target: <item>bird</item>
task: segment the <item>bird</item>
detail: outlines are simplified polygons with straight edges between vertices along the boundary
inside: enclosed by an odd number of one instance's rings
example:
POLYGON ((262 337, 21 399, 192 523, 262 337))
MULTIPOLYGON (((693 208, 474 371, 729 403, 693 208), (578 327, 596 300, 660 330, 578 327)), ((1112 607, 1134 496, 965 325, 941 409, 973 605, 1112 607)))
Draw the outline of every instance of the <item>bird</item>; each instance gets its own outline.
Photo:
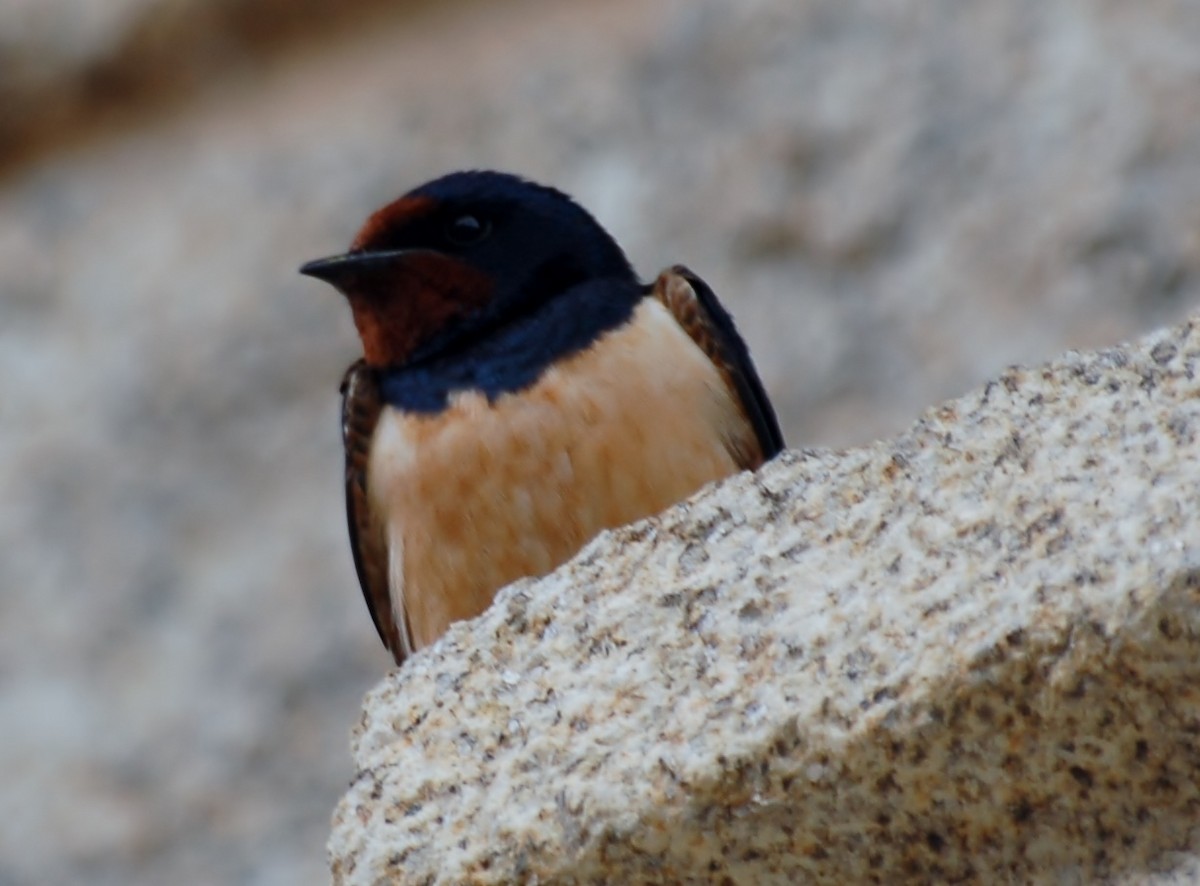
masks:
POLYGON ((449 173, 419 186, 371 214, 345 253, 305 263, 299 272, 330 284, 347 299, 363 354, 347 369, 341 385, 346 507, 354 566, 375 628, 397 665, 438 639, 452 623, 483 613, 500 588, 522 577, 547 575, 601 531, 656 514, 715 480, 761 466, 784 448, 778 420, 743 339, 711 288, 687 267, 675 264, 644 284, 613 237, 580 204, 560 190, 503 171, 471 170, 449 173))

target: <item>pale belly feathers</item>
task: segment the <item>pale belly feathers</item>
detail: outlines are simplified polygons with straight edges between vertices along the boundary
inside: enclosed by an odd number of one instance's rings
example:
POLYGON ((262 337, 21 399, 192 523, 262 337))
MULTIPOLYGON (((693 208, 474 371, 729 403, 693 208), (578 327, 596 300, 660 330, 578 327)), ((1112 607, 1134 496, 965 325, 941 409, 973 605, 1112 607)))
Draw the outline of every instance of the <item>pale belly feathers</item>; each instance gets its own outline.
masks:
POLYGON ((500 587, 520 577, 545 574, 569 558, 599 531, 651 515, 686 497, 706 483, 738 471, 730 448, 747 433, 745 422, 716 369, 659 302, 649 298, 640 303, 629 323, 606 335, 591 347, 554 365, 530 388, 489 401, 476 391, 454 395, 447 409, 435 415, 408 414, 385 406, 372 442, 368 476, 373 512, 383 517, 390 551, 389 576, 394 613, 407 621, 416 649, 434 642, 452 622, 482 613, 500 587))

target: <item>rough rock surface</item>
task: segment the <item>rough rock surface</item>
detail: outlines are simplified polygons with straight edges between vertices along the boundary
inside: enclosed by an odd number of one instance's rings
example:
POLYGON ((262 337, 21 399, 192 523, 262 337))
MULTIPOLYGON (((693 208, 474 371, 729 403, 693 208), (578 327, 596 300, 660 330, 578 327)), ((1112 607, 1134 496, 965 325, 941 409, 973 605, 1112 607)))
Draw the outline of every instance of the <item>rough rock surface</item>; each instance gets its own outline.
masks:
POLYGON ((336 882, 831 882, 1080 882, 1161 874, 1183 865, 1200 828, 1200 522, 1200 322, 1192 322, 1129 347, 1067 356, 1041 369, 1012 369, 979 390, 931 411, 897 439, 839 452, 790 452, 755 475, 742 475, 655 518, 603 537, 551 578, 508 588, 492 610, 384 681, 369 695, 354 746, 359 775, 338 809, 330 848, 336 882))
POLYGON ((366 212, 418 181, 454 166, 500 166, 552 182, 579 196, 628 249, 643 275, 680 260, 702 272, 738 318, 794 446, 844 445, 899 431, 928 405, 964 392, 1009 364, 1118 340, 1181 318, 1200 298, 1200 5, 1172 0, 646 0, 393 3, 371 0, 0 0, 0 650, 0 884, 123 886, 169 883, 324 883, 329 814, 351 776, 345 727, 389 664, 364 611, 349 554, 341 505, 336 383, 357 347, 347 309, 326 287, 295 275, 299 263, 343 247, 366 212), (301 20, 321 25, 282 44, 274 38, 301 20))

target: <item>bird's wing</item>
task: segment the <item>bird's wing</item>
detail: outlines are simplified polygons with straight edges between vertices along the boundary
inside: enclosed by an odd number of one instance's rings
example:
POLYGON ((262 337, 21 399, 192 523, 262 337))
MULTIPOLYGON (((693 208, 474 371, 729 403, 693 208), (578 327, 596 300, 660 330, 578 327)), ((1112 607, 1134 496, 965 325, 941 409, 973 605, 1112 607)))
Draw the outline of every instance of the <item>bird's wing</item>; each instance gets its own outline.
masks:
POLYGON ((372 511, 368 494, 367 475, 371 440, 383 406, 377 374, 360 359, 350 366, 342 380, 342 429, 345 454, 345 486, 349 535, 355 568, 372 619, 381 639, 399 665, 412 645, 408 639, 403 613, 398 620, 393 612, 388 580, 388 548, 383 524, 372 511))
POLYGON ((785 445, 774 411, 756 371, 746 346, 731 318, 709 286, 699 277, 681 264, 660 273, 652 288, 652 294, 668 308, 678 323, 713 363, 736 398, 753 435, 752 439, 730 441, 733 454, 741 469, 754 469, 780 452, 785 445))

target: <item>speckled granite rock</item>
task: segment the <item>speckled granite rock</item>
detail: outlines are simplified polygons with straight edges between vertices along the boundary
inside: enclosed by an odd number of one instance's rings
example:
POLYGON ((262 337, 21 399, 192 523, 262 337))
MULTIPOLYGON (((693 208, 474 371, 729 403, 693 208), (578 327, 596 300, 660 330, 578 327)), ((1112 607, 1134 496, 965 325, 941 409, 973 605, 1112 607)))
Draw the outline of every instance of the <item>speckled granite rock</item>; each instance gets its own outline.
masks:
POLYGON ((756 476, 743 475, 651 521, 604 536, 558 574, 508 589, 499 605, 382 683, 369 696, 353 750, 360 772, 338 809, 330 849, 337 882, 801 882, 1000 880, 1070 882, 1163 875, 1186 864, 1200 818, 1200 431, 1200 326, 1195 321, 1124 348, 1066 356, 1042 369, 1012 369, 978 391, 930 412, 896 440, 842 452, 790 452, 756 476))

